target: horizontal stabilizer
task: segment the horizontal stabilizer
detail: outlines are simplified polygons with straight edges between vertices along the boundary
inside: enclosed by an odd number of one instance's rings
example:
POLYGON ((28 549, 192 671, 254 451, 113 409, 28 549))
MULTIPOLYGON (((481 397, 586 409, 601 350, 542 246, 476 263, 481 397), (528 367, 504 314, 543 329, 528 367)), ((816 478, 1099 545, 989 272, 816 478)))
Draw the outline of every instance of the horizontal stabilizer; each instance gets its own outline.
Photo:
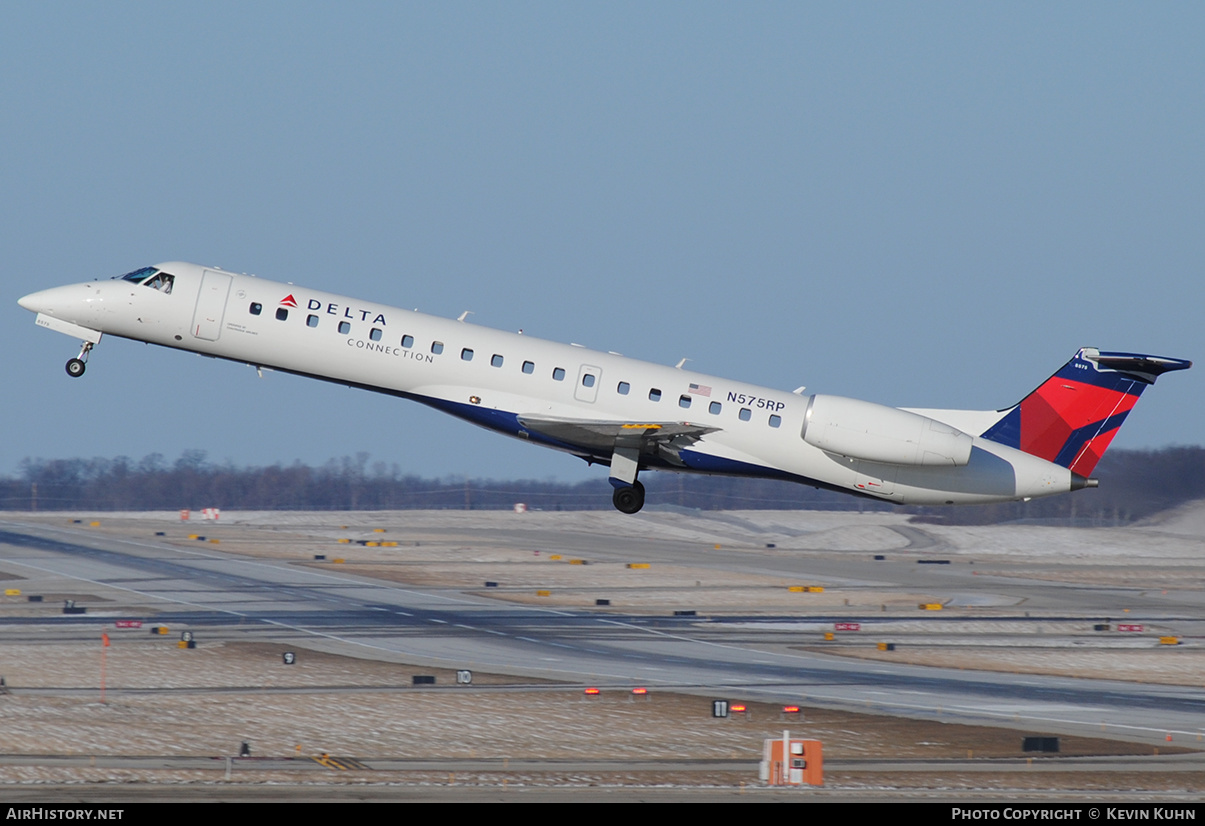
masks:
POLYGON ((1090 355, 1091 351, 1085 351, 1085 357, 1104 368, 1126 374, 1148 383, 1153 384, 1158 376, 1168 372, 1187 369, 1192 366, 1192 361, 1147 355, 1115 352, 1099 352, 1094 356, 1090 355))

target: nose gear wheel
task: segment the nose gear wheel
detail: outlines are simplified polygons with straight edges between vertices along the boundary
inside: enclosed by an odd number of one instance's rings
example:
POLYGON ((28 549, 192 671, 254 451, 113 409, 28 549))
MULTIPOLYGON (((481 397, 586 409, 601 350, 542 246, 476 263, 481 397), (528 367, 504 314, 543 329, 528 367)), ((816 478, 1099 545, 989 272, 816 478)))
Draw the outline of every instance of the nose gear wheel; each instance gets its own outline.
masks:
POLYGON ((65 366, 67 374, 73 378, 77 378, 83 375, 86 369, 86 363, 90 352, 93 346, 93 342, 84 342, 78 357, 70 359, 65 366))

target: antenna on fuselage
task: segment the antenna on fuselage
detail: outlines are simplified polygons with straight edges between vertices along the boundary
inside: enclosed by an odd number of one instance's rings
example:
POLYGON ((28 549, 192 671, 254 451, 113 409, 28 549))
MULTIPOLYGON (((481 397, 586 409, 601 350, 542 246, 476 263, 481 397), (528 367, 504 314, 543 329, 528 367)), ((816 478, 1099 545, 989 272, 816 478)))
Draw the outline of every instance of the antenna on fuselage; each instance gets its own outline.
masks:
POLYGON ((691 360, 691 359, 684 357, 675 365, 675 369, 681 370, 687 362, 691 360))
POLYGON ((468 316, 475 313, 473 311, 469 311, 465 310, 457 319, 458 322, 465 322, 467 317, 468 316))

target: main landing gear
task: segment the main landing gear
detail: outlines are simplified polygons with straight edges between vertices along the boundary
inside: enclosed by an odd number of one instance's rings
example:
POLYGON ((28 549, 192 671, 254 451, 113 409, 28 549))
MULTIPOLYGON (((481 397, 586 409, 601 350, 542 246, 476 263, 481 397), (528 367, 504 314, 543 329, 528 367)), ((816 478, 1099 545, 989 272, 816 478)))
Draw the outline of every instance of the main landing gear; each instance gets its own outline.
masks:
POLYGON ((84 342, 78 357, 70 359, 65 366, 67 374, 73 378, 78 378, 84 374, 89 353, 94 346, 92 342, 84 342))
POLYGON ((637 479, 639 468, 639 448, 630 446, 617 446, 612 455, 610 465, 611 469, 609 481, 615 489, 613 493, 613 503, 616 509, 625 514, 635 514, 642 509, 645 499, 645 488, 637 479))
POLYGON ((616 488, 613 493, 613 503, 616 509, 625 514, 635 514, 642 509, 645 499, 645 487, 638 481, 633 481, 632 485, 616 488))

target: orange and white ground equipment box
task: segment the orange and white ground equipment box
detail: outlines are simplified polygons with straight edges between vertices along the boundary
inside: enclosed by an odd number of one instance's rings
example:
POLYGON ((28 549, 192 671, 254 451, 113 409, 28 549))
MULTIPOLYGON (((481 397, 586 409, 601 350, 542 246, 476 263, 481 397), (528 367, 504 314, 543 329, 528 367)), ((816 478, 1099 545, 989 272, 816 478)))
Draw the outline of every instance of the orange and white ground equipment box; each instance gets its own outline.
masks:
POLYGON ((795 738, 791 738, 788 731, 784 730, 781 738, 768 739, 764 740, 763 757, 760 766, 759 779, 771 785, 823 785, 823 766, 821 741, 795 738))

